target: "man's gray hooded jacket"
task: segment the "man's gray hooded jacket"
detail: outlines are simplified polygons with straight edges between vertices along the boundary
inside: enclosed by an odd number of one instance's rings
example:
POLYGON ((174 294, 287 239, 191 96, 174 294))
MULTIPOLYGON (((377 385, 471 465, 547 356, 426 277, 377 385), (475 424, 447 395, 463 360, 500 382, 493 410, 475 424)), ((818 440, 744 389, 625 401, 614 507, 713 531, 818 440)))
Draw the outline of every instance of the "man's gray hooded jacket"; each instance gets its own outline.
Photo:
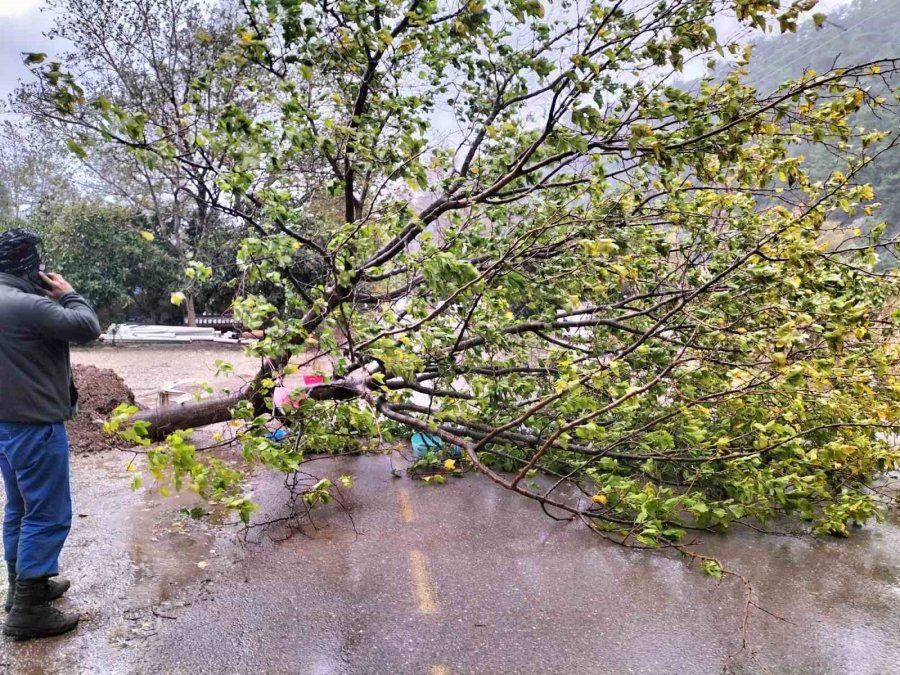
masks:
POLYGON ((13 275, 0 273, 0 422, 55 423, 74 417, 77 400, 70 363, 69 342, 85 343, 96 339, 101 333, 97 317, 90 305, 77 293, 66 294, 58 302, 42 295, 31 282, 13 275))

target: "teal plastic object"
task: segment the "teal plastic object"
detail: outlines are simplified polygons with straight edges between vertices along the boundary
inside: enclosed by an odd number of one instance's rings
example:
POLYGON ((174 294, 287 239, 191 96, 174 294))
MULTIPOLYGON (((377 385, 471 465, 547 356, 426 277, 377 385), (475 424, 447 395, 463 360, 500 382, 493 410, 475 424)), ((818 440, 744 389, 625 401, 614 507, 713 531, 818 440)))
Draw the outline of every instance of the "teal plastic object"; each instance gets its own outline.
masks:
MULTIPOLYGON (((413 450, 413 455, 415 459, 421 459, 430 451, 436 453, 440 453, 443 449, 445 444, 442 439, 434 435, 420 433, 416 433, 411 436, 410 442, 413 450)), ((447 453, 448 456, 456 458, 461 457, 462 453, 461 449, 457 446, 453 445, 447 453)))

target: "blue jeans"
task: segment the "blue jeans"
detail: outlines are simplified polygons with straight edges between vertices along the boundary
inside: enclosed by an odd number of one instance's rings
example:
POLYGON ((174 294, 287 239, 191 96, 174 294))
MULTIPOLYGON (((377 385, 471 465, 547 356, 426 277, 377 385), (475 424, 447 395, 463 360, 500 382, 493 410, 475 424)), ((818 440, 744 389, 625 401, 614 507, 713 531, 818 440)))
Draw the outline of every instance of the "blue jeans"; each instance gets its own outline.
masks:
POLYGON ((6 493, 6 503, 3 525, 4 556, 9 564, 15 564, 19 579, 27 580, 58 575, 58 559, 70 530, 72 514, 69 474, 69 451, 66 430, 63 423, 45 424, 0 422, 0 465, 6 493))

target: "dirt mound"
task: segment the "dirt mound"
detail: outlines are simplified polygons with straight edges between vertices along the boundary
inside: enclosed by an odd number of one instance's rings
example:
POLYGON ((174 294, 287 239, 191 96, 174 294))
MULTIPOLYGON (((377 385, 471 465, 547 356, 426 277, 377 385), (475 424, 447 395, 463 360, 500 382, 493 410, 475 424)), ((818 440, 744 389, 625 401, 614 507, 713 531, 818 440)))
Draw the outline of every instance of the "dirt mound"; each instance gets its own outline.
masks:
POLYGON ((135 403, 134 394, 125 384, 122 378, 110 369, 103 369, 87 365, 75 365, 73 369, 75 381, 79 391, 79 413, 77 419, 66 423, 72 453, 83 453, 126 448, 132 445, 114 436, 108 436, 103 432, 102 423, 120 403, 135 403))

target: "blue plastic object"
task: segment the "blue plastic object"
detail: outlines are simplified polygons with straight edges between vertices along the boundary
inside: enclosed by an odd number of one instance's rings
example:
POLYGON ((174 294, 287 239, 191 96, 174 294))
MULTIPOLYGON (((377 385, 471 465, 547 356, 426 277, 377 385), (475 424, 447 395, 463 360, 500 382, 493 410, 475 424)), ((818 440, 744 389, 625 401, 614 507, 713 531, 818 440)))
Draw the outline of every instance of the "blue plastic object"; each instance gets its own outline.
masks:
POLYGON ((275 430, 268 432, 265 437, 266 439, 275 443, 280 443, 286 438, 288 434, 284 428, 279 428, 275 430))
MULTIPOLYGON (((444 447, 444 441, 440 438, 434 435, 420 433, 416 433, 411 436, 410 442, 412 446, 414 459, 422 459, 429 451, 439 453, 444 447)), ((452 445, 447 453, 448 456, 455 458, 461 457, 463 451, 458 446, 452 445)))

